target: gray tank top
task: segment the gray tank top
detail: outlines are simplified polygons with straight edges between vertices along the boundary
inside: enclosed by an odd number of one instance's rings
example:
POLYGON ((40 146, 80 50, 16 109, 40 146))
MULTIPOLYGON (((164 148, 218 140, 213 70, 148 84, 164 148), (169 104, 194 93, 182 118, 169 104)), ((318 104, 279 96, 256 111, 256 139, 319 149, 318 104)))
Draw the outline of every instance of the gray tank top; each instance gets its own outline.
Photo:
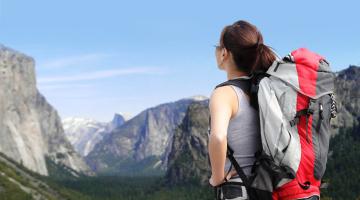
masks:
MULTIPOLYGON (((230 118, 227 134, 227 140, 229 145, 234 151, 234 156, 237 161, 244 171, 245 175, 251 175, 251 168, 255 160, 255 152, 259 150, 261 143, 261 138, 259 124, 259 117, 258 113, 254 108, 250 106, 249 97, 239 88, 235 86, 230 85, 235 91, 238 98, 238 110, 235 116, 231 120, 230 118)), ((225 171, 229 171, 228 170, 231 164, 228 158, 226 158, 225 167, 225 171)))

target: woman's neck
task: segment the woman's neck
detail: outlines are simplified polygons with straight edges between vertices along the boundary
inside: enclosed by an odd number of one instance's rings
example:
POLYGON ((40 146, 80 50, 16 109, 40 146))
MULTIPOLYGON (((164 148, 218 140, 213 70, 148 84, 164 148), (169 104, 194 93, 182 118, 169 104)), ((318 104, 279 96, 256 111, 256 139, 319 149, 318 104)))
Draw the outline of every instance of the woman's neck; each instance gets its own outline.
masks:
POLYGON ((232 72, 228 72, 227 75, 227 79, 229 80, 244 76, 248 76, 248 74, 243 72, 237 71, 230 71, 232 72))

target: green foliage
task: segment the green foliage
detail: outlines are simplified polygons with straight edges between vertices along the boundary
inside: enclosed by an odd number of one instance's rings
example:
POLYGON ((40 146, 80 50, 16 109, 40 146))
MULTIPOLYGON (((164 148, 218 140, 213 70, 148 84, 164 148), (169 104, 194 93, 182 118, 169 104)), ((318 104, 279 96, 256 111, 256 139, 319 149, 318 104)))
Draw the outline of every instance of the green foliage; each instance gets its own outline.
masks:
POLYGON ((104 154, 104 157, 102 158, 103 162, 108 164, 108 167, 104 170, 98 170, 97 173, 101 175, 108 176, 116 174, 116 175, 137 176, 160 176, 162 175, 166 172, 158 167, 160 166, 154 168, 153 166, 161 159, 159 156, 150 156, 144 159, 139 161, 135 161, 135 160, 131 158, 119 159, 114 159, 113 156, 114 155, 104 154))
POLYGON ((84 199, 89 200, 129 200, 133 199, 140 200, 154 200, 171 199, 173 200, 212 199, 213 195, 211 188, 192 184, 174 187, 170 187, 166 186, 163 178, 161 177, 126 177, 104 176, 99 177, 83 177, 76 180, 65 180, 57 181, 56 184, 65 188, 64 191, 68 190, 75 191, 84 195, 83 197, 70 197, 70 200, 80 200, 84 199))
MULTIPOLYGON (((13 200, 31 200, 33 199, 30 194, 28 194, 21 190, 19 186, 9 180, 8 179, 8 178, 2 175, 0 175, 0 199, 13 200)), ((0 171, 5 168, 3 164, 1 162, 0 165, 0 171)))
POLYGON ((47 177, 42 176, 29 170, 20 164, 17 163, 5 156, 6 155, 1 154, 0 156, 5 159, 9 162, 16 166, 14 167, 10 166, 6 163, 0 160, 0 200, 24 200, 33 199, 31 194, 27 193, 23 190, 16 184, 8 179, 10 178, 19 183, 28 190, 32 190, 32 194, 36 194, 48 200, 56 200, 62 197, 61 199, 86 199, 84 195, 67 188, 58 185, 53 182, 47 177), (29 179, 31 176, 31 180, 29 179))
POLYGON ((360 199, 360 142, 360 138, 359 127, 354 127, 353 129, 349 128, 348 129, 340 128, 339 134, 334 137, 330 142, 330 151, 332 152, 328 159, 327 167, 324 179, 327 182, 329 182, 329 187, 323 190, 323 195, 338 200, 360 199))
POLYGON ((51 179, 61 180, 76 179, 76 176, 75 178, 74 174, 77 176, 85 176, 81 174, 80 174, 72 169, 64 165, 57 164, 52 160, 48 157, 45 157, 46 161, 47 168, 50 176, 53 178, 51 179))

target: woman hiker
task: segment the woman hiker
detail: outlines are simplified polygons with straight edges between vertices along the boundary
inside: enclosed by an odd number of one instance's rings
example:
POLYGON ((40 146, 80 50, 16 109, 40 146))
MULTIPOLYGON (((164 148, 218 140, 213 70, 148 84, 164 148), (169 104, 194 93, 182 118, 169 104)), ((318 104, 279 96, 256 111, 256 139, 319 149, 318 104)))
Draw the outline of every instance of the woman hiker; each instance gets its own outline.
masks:
MULTIPOLYGON (((234 152, 234 157, 248 177, 251 173, 251 168, 255 160, 255 154, 261 146, 261 141, 258 112, 250 105, 249 91, 245 91, 241 88, 233 85, 224 85, 213 90, 210 98, 209 105, 211 119, 210 124, 211 130, 208 147, 211 167, 211 176, 209 183, 215 187, 227 181, 241 182, 241 179, 226 156, 228 143, 234 152)), ((255 26, 244 20, 240 20, 231 25, 225 26, 221 33, 220 39, 215 51, 216 59, 218 68, 225 71, 227 76, 227 81, 239 79, 250 79, 252 72, 257 71, 266 71, 276 58, 276 54, 268 46, 263 43, 263 38, 260 32, 255 26)), ((230 199, 248 199, 248 195, 244 186, 235 188, 238 191, 228 191, 228 194, 217 194, 217 199, 227 199, 226 195, 230 195, 230 199)), ((307 199, 319 199, 315 196, 307 199)))

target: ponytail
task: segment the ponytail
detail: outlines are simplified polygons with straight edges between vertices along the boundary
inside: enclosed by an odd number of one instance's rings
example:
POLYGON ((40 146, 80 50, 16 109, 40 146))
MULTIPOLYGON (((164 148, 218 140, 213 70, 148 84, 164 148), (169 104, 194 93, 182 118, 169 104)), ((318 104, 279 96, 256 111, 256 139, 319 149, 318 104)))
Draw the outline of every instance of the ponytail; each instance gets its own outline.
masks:
POLYGON ((256 60, 252 68, 252 72, 266 72, 271 65, 276 59, 276 57, 274 53, 270 47, 266 45, 261 43, 260 45, 259 43, 258 52, 256 58, 256 60))
POLYGON ((263 72, 267 71, 267 70, 275 60, 276 56, 269 46, 263 44, 263 39, 262 35, 255 26, 243 20, 240 20, 231 25, 225 27, 222 32, 221 37, 221 43, 226 49, 232 53, 234 61, 238 69, 249 74, 260 71, 263 72))

